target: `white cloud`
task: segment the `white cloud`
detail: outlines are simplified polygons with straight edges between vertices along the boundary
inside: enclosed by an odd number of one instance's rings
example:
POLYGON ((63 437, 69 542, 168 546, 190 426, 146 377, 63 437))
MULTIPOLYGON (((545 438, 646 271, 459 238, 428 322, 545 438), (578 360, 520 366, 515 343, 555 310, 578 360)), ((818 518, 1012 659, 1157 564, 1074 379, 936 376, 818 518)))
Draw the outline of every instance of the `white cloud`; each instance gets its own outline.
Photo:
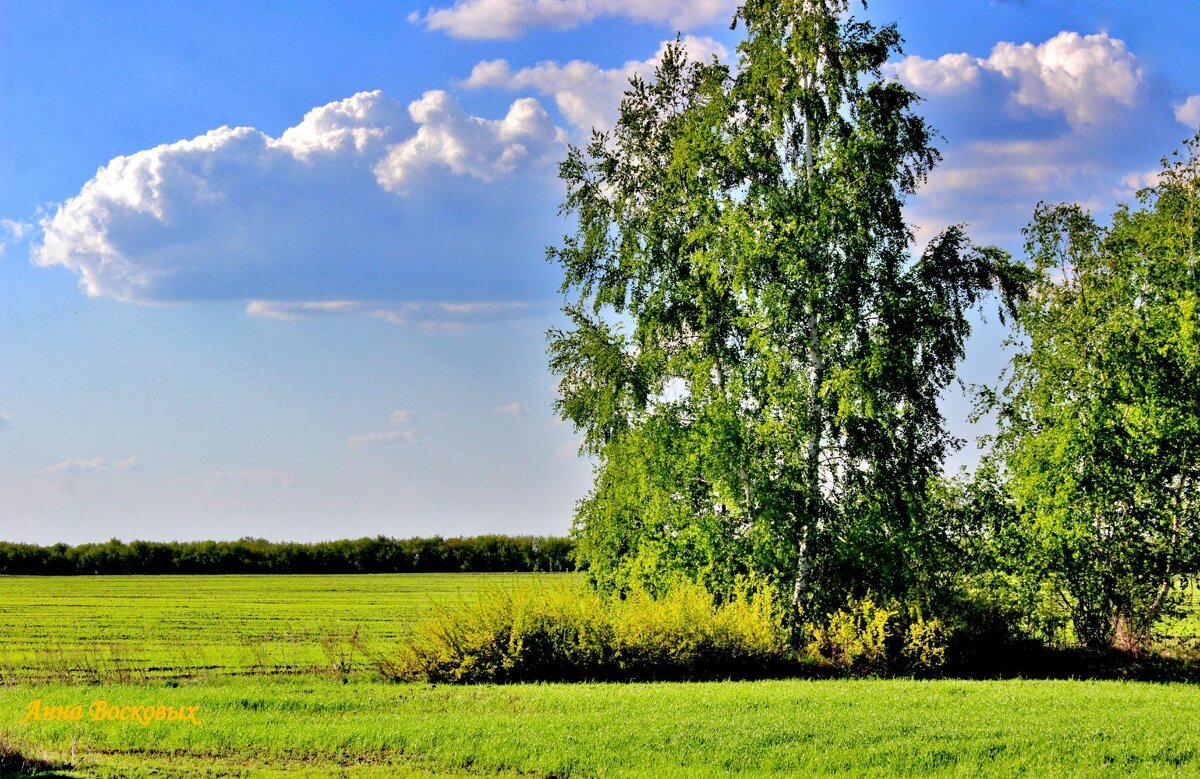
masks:
POLYGON ((1047 112, 1060 113, 1073 125, 1095 125, 1120 110, 1131 108, 1137 103, 1144 81, 1143 69, 1121 40, 1109 37, 1106 33, 1082 36, 1075 32, 1065 31, 1040 44, 1001 42, 996 44, 988 58, 975 58, 963 53, 945 54, 934 61, 911 55, 890 68, 900 79, 921 93, 938 95, 959 93, 979 86, 986 75, 1001 79, 1013 104, 1047 112))
POLYGON ((353 436, 347 439, 347 448, 356 449, 365 446, 391 444, 402 442, 411 444, 416 442, 415 433, 411 430, 393 430, 387 431, 372 432, 360 435, 353 436))
POLYGON ((255 300, 247 304, 246 313, 251 316, 280 320, 294 320, 327 317, 358 315, 381 319, 391 324, 402 325, 413 325, 425 330, 458 330, 471 324, 519 317, 532 313, 536 308, 527 302, 415 303, 390 304, 358 301, 311 301, 289 302, 255 300))
MULTIPOLYGON (((574 60, 564 64, 548 61, 514 71, 506 60, 500 59, 483 61, 477 64, 462 85, 474 88, 492 87, 513 90, 533 90, 553 98, 561 114, 576 127, 586 132, 593 128, 604 129, 615 123, 621 99, 632 75, 650 76, 664 54, 669 41, 663 43, 653 57, 643 61, 632 60, 617 68, 605 69, 591 62, 574 60)), ((726 60, 729 52, 713 38, 688 35, 681 41, 691 59, 706 61, 714 56, 726 60)))
POLYGON ((415 432, 409 428, 414 416, 413 411, 398 409, 391 412, 389 419, 393 425, 402 429, 372 432, 350 437, 347 441, 347 448, 356 449, 365 446, 393 444, 401 442, 412 444, 416 442, 415 432))
POLYGON ((915 55, 911 55, 891 66, 891 70, 897 74, 901 80, 922 94, 953 94, 979 84, 984 62, 964 53, 952 53, 943 55, 935 60, 925 59, 915 55))
POLYGON ((528 408, 518 401, 514 401, 504 405, 497 406, 494 410, 498 413, 508 415, 523 415, 528 413, 528 408))
POLYGON ((1190 96, 1185 102, 1175 106, 1175 117, 1181 123, 1195 129, 1200 129, 1200 95, 1190 96))
POLYGON ((13 426, 13 421, 11 416, 6 413, 0 411, 0 431, 11 429, 13 426))
POLYGON ((686 30, 717 21, 728 22, 736 6, 735 0, 457 0, 451 7, 431 8, 424 14, 415 12, 408 17, 410 21, 424 24, 431 29, 444 31, 455 37, 475 39, 502 39, 518 37, 531 28, 546 27, 563 30, 573 28, 603 16, 624 17, 636 21, 670 25, 672 29, 686 30))
POLYGON ((1156 170, 1130 173, 1122 177, 1120 184, 1115 190, 1115 194, 1125 198, 1129 198, 1135 195, 1139 190, 1158 186, 1162 182, 1163 172, 1160 168, 1156 170))
POLYGON ((135 456, 112 462, 98 456, 90 459, 80 458, 69 459, 56 463, 45 470, 49 473, 73 474, 123 472, 140 469, 140 463, 135 456))
POLYGON ((486 182, 511 173, 524 164, 542 165, 558 157, 564 140, 559 130, 539 103, 531 98, 516 100, 503 120, 489 120, 468 116, 447 92, 431 91, 410 105, 409 112, 415 122, 420 126, 415 136, 390 148, 385 158, 375 166, 375 173, 380 185, 393 192, 403 192, 412 187, 419 174, 432 167, 443 166, 457 175, 469 175, 486 182))
POLYGON ((257 468, 234 471, 220 471, 207 475, 204 479, 205 484, 209 486, 242 486, 284 488, 294 486, 297 481, 288 473, 279 469, 269 468, 257 468))
POLYGON ((274 138, 251 128, 220 127, 204 135, 112 159, 74 196, 41 221, 43 236, 31 249, 37 265, 65 267, 78 275, 86 294, 144 303, 205 300, 250 300, 250 313, 279 318, 365 312, 397 322, 449 316, 447 306, 504 306, 526 300, 546 275, 540 249, 553 237, 556 194, 550 162, 562 153, 560 134, 535 99, 517 100, 503 119, 491 120, 467 115, 443 92, 430 92, 407 107, 376 90, 310 110, 303 121, 274 138))
POLYGON ((1136 102, 1143 79, 1143 73, 1134 56, 1126 50, 1123 41, 1111 38, 1106 34, 1082 36, 1073 32, 1063 32, 1041 45, 1000 43, 993 51, 988 63, 1006 77, 1017 81, 1019 85, 1015 98, 1021 104, 1064 113, 1073 124, 1095 123, 1103 119, 1114 106, 1132 107, 1136 102))
POLYGON ((19 241, 26 237, 34 227, 34 225, 24 222, 6 219, 0 219, 0 254, 3 254, 9 245, 15 241, 19 241))

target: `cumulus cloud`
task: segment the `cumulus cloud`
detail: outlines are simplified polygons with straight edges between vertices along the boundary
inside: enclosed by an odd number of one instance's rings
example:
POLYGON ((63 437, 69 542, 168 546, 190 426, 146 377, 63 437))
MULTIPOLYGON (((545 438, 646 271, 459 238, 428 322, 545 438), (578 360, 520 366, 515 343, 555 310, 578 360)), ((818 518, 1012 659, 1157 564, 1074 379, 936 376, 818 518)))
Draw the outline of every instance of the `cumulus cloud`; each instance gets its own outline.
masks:
POLYGON ((431 8, 423 14, 418 12, 410 13, 409 20, 460 38, 479 39, 505 39, 518 37, 529 29, 543 27, 562 30, 570 29, 602 17, 624 17, 635 21, 669 25, 672 29, 687 30, 716 21, 727 21, 732 17, 736 4, 735 0, 456 0, 452 6, 431 8))
POLYGON ((403 409, 396 409, 388 416, 393 425, 401 426, 409 424, 415 415, 412 411, 403 409))
POLYGON ((907 211, 920 240, 927 239, 946 224, 967 222, 974 239, 1020 252, 1019 229, 1028 222, 1037 202, 1073 202, 1097 212, 1107 211, 1149 179, 1143 174, 1177 141, 1167 123, 1147 121, 1147 113, 1161 111, 1163 96, 1148 77, 1138 57, 1120 40, 1103 33, 1088 36, 1066 30, 1041 43, 997 42, 985 58, 955 52, 931 59, 911 56, 888 66, 893 75, 929 99, 922 111, 944 135, 943 162, 934 170, 907 211))
POLYGON ((1182 103, 1176 106, 1174 114, 1176 118, 1180 123, 1196 129, 1200 129, 1200 95, 1195 95, 1190 97, 1182 103))
POLYGON ((62 474, 107 473, 117 473, 140 469, 140 463, 136 457, 130 457, 113 462, 98 456, 90 459, 82 458, 69 459, 56 463, 45 470, 49 473, 62 474))
POLYGON ((0 431, 11 429, 13 426, 13 421, 10 415, 0 411, 0 431))
POLYGON ((37 265, 63 267, 77 274, 87 295, 144 303, 207 300, 249 300, 251 314, 289 318, 326 314, 365 313, 410 322, 426 309, 443 316, 447 305, 506 305, 528 299, 544 286, 540 249, 552 236, 555 193, 550 162, 562 153, 560 134, 535 99, 518 100, 503 118, 494 120, 466 115, 445 92, 429 92, 406 108, 377 90, 315 108, 276 139, 252 128, 218 128, 203 135, 112 159, 74 196, 41 221, 42 239, 32 247, 37 265), (549 214, 542 222, 528 216, 531 207, 549 214))
MULTIPOLYGON (((462 85, 473 88, 491 87, 512 90, 533 90, 554 99, 560 113, 580 130, 603 129, 615 123, 621 98, 633 75, 650 76, 664 54, 669 41, 663 43, 654 56, 646 60, 632 60, 617 68, 605 69, 591 62, 574 60, 564 64, 548 61, 516 70, 504 59, 489 60, 478 63, 462 85)), ((724 60, 729 57, 724 45, 709 37, 687 35, 681 41, 691 59, 707 61, 714 56, 724 60)))
POLYGON ((978 84, 983 70, 982 61, 964 53, 950 53, 933 60, 911 55, 891 66, 901 80, 921 93, 944 94, 951 94, 963 91, 978 84))
POLYGON ((209 486, 241 486, 283 488, 294 486, 297 482, 289 473, 275 468, 257 468, 235 471, 221 471, 209 474, 204 479, 205 484, 209 486))
POLYGON ((492 181, 528 163, 544 163, 557 156, 563 140, 561 133, 537 100, 530 98, 516 100, 503 120, 489 120, 468 116, 447 92, 434 90, 410 105, 410 114, 420 127, 414 137, 390 148, 386 156, 375 168, 377 180, 384 188, 396 192, 405 191, 423 171, 435 166, 443 166, 455 174, 472 176, 483 181, 492 181))
POLYGON ((528 408, 518 401, 513 402, 495 407, 495 412, 506 415, 523 415, 528 413, 528 408))
POLYGON ((1065 31, 1040 44, 998 42, 988 58, 976 58, 964 53, 947 54, 932 60, 913 55, 891 66, 892 71, 903 81, 921 93, 939 95, 960 93, 978 87, 986 77, 1001 80, 1014 105, 1062 115, 1073 125, 1095 125, 1120 110, 1136 105, 1145 80, 1144 72, 1136 57, 1126 49, 1124 42, 1102 33, 1084 36, 1075 32, 1065 31))

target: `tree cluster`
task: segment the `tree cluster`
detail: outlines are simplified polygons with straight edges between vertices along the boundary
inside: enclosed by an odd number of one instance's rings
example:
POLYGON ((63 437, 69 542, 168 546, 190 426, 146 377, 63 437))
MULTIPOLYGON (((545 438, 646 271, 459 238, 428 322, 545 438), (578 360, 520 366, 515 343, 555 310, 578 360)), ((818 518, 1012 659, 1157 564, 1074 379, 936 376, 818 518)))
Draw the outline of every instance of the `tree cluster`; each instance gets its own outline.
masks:
POLYGON ((559 412, 574 423, 596 463, 593 490, 578 504, 573 529, 579 562, 599 588, 616 592, 663 589, 680 574, 725 594, 750 576, 787 595, 801 618, 812 619, 868 595, 922 613, 1029 634, 1046 610, 1064 614, 1075 639, 1094 645, 1144 636, 1200 560, 1197 484, 1200 330, 1196 330, 1196 148, 1142 195, 1140 210, 1122 209, 1104 229, 1075 206, 1040 207, 1029 229, 1026 262, 970 241, 962 225, 950 225, 921 248, 903 214, 904 203, 940 159, 913 92, 884 74, 884 65, 901 51, 899 32, 855 19, 848 0, 745 0, 733 22, 745 29, 736 64, 689 61, 682 46, 669 47, 652 79, 632 78, 615 127, 570 150, 559 171, 568 192, 562 209, 578 226, 547 254, 562 269, 567 325, 549 332, 550 367, 560 378, 559 412), (982 398, 1000 418, 991 455, 971 481, 944 477, 945 457, 961 445, 948 431, 938 403, 955 379, 977 310, 989 297, 1014 328, 1017 353, 1008 383, 982 398))
POLYGON ((573 544, 568 538, 488 535, 475 537, 398 539, 382 537, 312 543, 276 543, 249 537, 234 541, 166 542, 133 541, 127 544, 115 539, 99 544, 41 546, 0 542, 0 575, 163 574, 307 574, 574 571, 573 544))

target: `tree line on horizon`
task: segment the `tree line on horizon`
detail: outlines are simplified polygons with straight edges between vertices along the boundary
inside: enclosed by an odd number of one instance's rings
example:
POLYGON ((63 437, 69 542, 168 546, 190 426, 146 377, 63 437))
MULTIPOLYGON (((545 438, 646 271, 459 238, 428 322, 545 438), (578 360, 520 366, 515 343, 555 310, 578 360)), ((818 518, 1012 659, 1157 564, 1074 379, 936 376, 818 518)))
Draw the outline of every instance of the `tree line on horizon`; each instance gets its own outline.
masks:
POLYGON ((127 543, 115 539, 102 543, 40 545, 0 542, 0 575, 239 574, 327 574, 493 572, 561 572, 574 570, 574 543, 568 537, 483 535, 471 537, 362 538, 310 543, 275 542, 254 538, 225 541, 167 542, 135 541, 127 543))

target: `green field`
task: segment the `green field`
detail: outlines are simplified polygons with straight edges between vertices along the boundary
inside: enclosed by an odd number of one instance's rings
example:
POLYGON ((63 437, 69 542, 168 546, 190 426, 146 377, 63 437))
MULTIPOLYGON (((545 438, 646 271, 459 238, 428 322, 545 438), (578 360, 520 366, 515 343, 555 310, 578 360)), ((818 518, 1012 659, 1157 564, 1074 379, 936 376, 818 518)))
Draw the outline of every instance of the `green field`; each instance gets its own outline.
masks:
POLYGON ((914 775, 955 776, 1133 776, 1196 775, 1200 770, 1200 730, 1195 727, 1200 690, 1192 686, 1106 682, 804 681, 631 685, 543 685, 461 687, 355 682, 345 685, 323 678, 229 678, 196 684, 21 687, 0 689, 0 721, 13 739, 61 758, 75 742, 76 759, 86 776, 233 774, 288 770, 320 775, 387 776, 415 772, 481 775, 659 777, 663 776, 914 775), (31 700, 87 706, 97 698, 128 705, 197 705, 202 723, 19 723, 31 700))
POLYGON ((369 645, 384 648, 404 634, 417 616, 438 605, 473 596, 481 586, 531 586, 552 574, 397 574, 393 575, 0 577, 0 683, 43 681, 136 681, 164 677, 297 673, 331 668, 330 652, 341 653, 355 628, 369 645))
POLYGON ((0 692, 0 741, 68 776, 431 776, 515 775, 544 777, 777 776, 1190 776, 1200 774, 1200 687, 1184 684, 1046 681, 971 682, 890 680, 490 686, 467 687, 394 684, 380 680, 363 664, 347 677, 333 673, 321 639, 359 626, 379 648, 392 644, 421 612, 493 585, 540 587, 541 576, 448 575, 0 578, 0 645, 7 666, 0 692), (97 699, 118 706, 196 706, 200 723, 92 721, 85 712, 97 699), (33 703, 83 708, 81 721, 23 721, 33 703))

